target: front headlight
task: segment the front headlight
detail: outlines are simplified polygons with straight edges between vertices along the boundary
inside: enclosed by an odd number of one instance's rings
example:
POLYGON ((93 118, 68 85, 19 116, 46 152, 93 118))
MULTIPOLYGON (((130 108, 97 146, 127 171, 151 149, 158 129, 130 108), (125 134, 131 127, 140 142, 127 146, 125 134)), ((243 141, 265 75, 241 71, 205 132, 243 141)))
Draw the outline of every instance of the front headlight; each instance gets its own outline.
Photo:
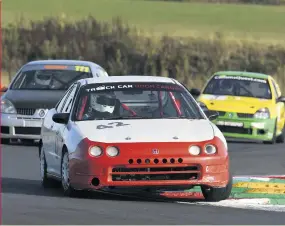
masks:
POLYGON ((107 155, 111 156, 109 157, 114 157, 118 155, 119 155, 119 151, 118 148, 114 147, 115 146, 111 146, 107 148, 106 151, 107 155))
POLYGON ((201 151, 199 146, 190 146, 188 150, 191 155, 196 155, 196 156, 200 154, 201 151))
POLYGON ((263 108, 259 109, 254 115, 254 118, 263 119, 269 119, 270 117, 270 113, 268 108, 263 108))
POLYGON ((103 151, 101 147, 97 146, 94 146, 89 149, 89 154, 94 157, 97 157, 102 155, 103 153, 103 151))
POLYGON ((7 99, 1 99, 1 113, 11 114, 15 114, 17 113, 15 108, 13 104, 7 99))
POLYGON ((206 145, 206 146, 204 150, 206 154, 215 154, 217 151, 215 146, 213 145, 206 145))

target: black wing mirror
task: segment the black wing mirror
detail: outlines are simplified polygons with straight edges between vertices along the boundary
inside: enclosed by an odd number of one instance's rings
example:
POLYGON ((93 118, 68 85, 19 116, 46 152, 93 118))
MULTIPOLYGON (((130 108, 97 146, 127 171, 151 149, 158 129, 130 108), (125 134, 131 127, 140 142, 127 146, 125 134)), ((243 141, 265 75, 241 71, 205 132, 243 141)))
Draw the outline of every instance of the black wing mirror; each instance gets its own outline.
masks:
POLYGON ((208 119, 212 121, 213 120, 217 119, 219 117, 219 113, 216 111, 205 110, 204 112, 208 118, 208 119))
POLYGON ((71 114, 68 113, 57 113, 52 116, 52 120, 56 123, 63 124, 67 124, 69 119, 69 115, 71 114))
POLYGON ((285 96, 280 96, 282 97, 277 98, 277 102, 281 102, 285 103, 285 96))
POLYGON ((190 91, 191 95, 194 96, 199 96, 201 94, 200 90, 196 89, 197 88, 192 88, 190 91))
POLYGON ((2 87, 1 90, 1 92, 5 92, 9 89, 6 87, 2 87))

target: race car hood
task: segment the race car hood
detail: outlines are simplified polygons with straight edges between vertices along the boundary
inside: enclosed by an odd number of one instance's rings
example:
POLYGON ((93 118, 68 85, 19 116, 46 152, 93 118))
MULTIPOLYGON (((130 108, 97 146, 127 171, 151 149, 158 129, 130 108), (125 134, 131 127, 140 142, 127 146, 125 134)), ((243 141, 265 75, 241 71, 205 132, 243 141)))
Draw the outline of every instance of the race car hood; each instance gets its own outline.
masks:
POLYGON ((199 101, 205 104, 209 110, 223 111, 228 112, 247 113, 252 114, 256 113, 259 109, 267 107, 268 108, 270 108, 271 103, 272 104, 271 100, 254 98, 246 97, 224 96, 208 95, 204 94, 199 97, 198 101, 199 101))
POLYGON ((110 143, 118 143, 141 142, 196 142, 214 139, 214 132, 209 120, 206 120, 172 119, 138 119, 134 120, 107 120, 89 121, 75 122, 83 136, 88 138, 89 140, 110 143))
POLYGON ((8 90, 3 97, 4 98, 9 100, 15 107, 16 108, 33 108, 35 109, 40 108, 49 109, 53 108, 62 97, 64 95, 65 91, 66 90, 8 90))

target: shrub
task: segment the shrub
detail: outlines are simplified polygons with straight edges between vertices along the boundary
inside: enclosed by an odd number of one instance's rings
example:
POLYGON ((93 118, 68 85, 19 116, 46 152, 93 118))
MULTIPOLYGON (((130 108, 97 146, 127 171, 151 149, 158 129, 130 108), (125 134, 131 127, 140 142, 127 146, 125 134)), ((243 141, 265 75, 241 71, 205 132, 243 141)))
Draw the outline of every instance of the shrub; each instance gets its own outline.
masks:
POLYGON ((47 18, 43 21, 33 22, 28 26, 16 25, 11 25, 3 29, 3 69, 11 73, 16 71, 21 65, 29 61, 39 59, 76 59, 89 60, 97 63, 106 68, 110 75, 136 74, 165 76, 175 78, 182 82, 189 87, 201 87, 211 74, 220 70, 237 70, 267 73, 276 76, 281 84, 285 84, 284 78, 285 68, 285 46, 264 46, 247 42, 227 42, 220 33, 213 38, 205 39, 198 38, 176 39, 169 37, 164 37, 160 39, 141 36, 139 32, 125 24, 117 17, 111 24, 99 22, 94 18, 90 17, 74 23, 63 21, 59 18, 47 18))

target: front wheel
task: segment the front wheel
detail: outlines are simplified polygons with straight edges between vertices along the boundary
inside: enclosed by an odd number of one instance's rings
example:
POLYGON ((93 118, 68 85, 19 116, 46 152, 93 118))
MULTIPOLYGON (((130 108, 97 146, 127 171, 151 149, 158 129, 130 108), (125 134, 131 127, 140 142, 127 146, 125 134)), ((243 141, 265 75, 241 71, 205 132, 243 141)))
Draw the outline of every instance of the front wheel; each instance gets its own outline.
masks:
POLYGON ((274 126, 273 135, 271 140, 267 141, 263 141, 263 144, 275 144, 277 140, 277 135, 276 137, 277 131, 277 121, 276 119, 274 126))
POLYGON ((285 141, 285 131, 284 124, 280 135, 278 137, 277 135, 276 142, 279 143, 284 143, 285 141))
POLYGON ((231 193, 233 180, 232 175, 230 175, 229 181, 226 187, 220 188, 211 187, 205 186, 201 186, 202 193, 206 201, 215 202, 217 202, 223 200, 228 199, 231 193))
POLYGON ((73 188, 70 183, 69 166, 69 160, 68 151, 65 151, 63 154, 63 156, 61 166, 61 180, 63 192, 65 196, 74 197, 78 195, 78 191, 73 188))

